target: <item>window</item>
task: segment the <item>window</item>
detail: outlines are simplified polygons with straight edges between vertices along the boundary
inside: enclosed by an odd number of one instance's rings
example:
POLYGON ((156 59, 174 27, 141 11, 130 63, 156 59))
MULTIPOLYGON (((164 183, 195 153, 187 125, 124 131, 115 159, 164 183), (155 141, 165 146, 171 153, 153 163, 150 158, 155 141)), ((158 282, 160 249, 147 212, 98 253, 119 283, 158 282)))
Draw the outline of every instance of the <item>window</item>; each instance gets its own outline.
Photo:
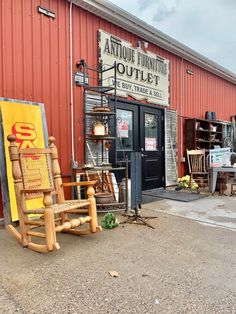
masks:
POLYGON ((149 114, 145 113, 145 151, 156 151, 158 147, 157 138, 158 134, 158 130, 157 115, 153 114, 149 114))
POLYGON ((124 150, 128 151, 133 150, 133 135, 134 137, 133 130, 133 112, 128 110, 118 109, 117 110, 117 150, 124 150))

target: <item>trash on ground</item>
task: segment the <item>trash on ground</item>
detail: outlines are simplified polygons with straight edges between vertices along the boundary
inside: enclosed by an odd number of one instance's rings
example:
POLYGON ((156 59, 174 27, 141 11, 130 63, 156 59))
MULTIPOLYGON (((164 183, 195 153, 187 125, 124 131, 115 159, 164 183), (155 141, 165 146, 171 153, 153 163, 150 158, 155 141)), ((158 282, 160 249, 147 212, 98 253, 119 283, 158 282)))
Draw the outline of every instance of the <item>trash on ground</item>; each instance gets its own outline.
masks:
POLYGON ((155 304, 158 305, 160 304, 159 298, 158 300, 157 297, 155 300, 155 304))
POLYGON ((116 271, 109 271, 108 273, 113 277, 119 277, 119 273, 116 271))

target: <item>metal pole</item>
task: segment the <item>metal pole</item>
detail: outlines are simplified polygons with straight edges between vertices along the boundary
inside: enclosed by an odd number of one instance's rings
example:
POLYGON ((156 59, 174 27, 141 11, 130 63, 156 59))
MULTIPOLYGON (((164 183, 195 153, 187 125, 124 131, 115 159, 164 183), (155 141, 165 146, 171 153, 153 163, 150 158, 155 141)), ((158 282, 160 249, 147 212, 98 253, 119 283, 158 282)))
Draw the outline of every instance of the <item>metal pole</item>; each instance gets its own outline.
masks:
POLYGON ((126 198, 126 207, 125 212, 128 212, 128 203, 129 199, 128 201, 129 194, 128 191, 129 193, 128 188, 128 157, 126 154, 125 161, 125 184, 126 188, 125 192, 126 198))
POLYGON ((71 128, 71 155, 72 161, 74 164, 75 156, 74 137, 74 104, 73 85, 73 28, 72 23, 73 25, 72 16, 72 8, 73 4, 74 3, 70 2, 69 25, 69 48, 70 68, 70 108, 71 128))

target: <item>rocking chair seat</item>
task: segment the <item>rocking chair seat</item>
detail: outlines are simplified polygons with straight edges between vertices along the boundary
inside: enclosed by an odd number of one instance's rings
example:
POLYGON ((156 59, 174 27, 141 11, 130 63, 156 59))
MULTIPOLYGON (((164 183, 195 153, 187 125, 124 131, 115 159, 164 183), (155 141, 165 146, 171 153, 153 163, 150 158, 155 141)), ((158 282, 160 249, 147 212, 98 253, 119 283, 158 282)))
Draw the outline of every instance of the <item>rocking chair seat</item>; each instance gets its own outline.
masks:
MULTIPOLYGON (((77 201, 69 200, 71 201, 66 202, 62 204, 54 204, 49 207, 53 209, 54 214, 59 214, 65 212, 67 212, 74 209, 83 208, 89 205, 90 204, 89 201, 84 201, 81 203, 77 201)), ((26 214, 44 214, 45 210, 45 207, 41 208, 35 209, 28 209, 23 212, 26 214)))

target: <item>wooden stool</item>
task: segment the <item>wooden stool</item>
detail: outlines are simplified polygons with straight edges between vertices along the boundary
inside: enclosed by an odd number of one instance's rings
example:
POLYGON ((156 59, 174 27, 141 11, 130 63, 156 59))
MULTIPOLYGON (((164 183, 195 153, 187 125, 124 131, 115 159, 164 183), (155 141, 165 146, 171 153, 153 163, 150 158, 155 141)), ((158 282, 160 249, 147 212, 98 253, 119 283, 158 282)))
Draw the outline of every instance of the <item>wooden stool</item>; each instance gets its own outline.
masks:
POLYGON ((231 193, 232 197, 234 195, 236 195, 236 189, 233 188, 236 187, 236 183, 232 183, 231 186, 231 193))

